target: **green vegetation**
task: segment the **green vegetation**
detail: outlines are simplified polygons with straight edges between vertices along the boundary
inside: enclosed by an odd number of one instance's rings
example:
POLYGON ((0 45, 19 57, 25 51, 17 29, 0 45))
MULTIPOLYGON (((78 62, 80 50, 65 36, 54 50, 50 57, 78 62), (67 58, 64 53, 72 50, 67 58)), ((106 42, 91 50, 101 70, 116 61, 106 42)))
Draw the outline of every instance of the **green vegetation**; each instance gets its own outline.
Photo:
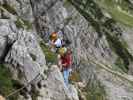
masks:
POLYGON ((28 20, 22 19, 23 22, 27 29, 32 29, 32 22, 31 24, 28 20))
POLYGON ((125 40, 123 38, 121 41, 122 45, 126 48, 129 48, 129 46, 125 40))
POLYGON ((128 12, 128 11, 132 13, 132 8, 133 10, 132 5, 129 0, 98 0, 97 1, 102 3, 100 4, 103 4, 109 7, 118 7, 118 6, 123 10, 127 12, 128 12))
POLYGON ((123 60, 119 57, 118 57, 115 62, 115 65, 117 65, 113 67, 113 70, 117 71, 116 70, 122 73, 124 72, 127 73, 128 71, 128 70, 125 66, 123 60))
POLYGON ((108 10, 109 12, 115 20, 129 27, 133 27, 133 16, 129 16, 129 15, 118 10, 118 9, 113 8, 110 10, 108 10))
MULTIPOLYGON (((112 36, 108 33, 106 31, 106 37, 108 42, 110 46, 111 49, 112 47, 112 49, 123 61, 125 69, 128 70, 128 65, 131 63, 129 62, 133 60, 133 56, 129 53, 127 48, 121 43, 117 37, 113 36, 112 36)), ((124 69, 123 71, 125 71, 124 69)))
MULTIPOLYGON (((115 31, 111 31, 110 29, 114 29, 115 27, 113 26, 117 23, 114 22, 116 21, 111 21, 111 23, 108 23, 110 27, 108 28, 106 27, 102 21, 98 18, 93 18, 93 15, 89 13, 89 11, 90 9, 86 10, 88 11, 83 11, 85 10, 81 8, 72 0, 69 0, 72 4, 79 12, 88 22, 88 23, 92 25, 93 27, 97 32, 99 36, 99 37, 103 35, 101 34, 105 34, 107 40, 109 44, 110 48, 112 48, 113 51, 123 60, 125 69, 128 70, 128 65, 129 65, 132 60, 133 62, 133 57, 129 52, 127 48, 127 47, 126 43, 122 42, 120 38, 115 35, 115 31), (112 23, 113 22, 113 25, 111 25, 112 23)), ((118 33, 120 33, 119 31, 118 33)), ((92 3, 92 0, 91 1, 92 3)))
POLYGON ((87 100, 106 100, 106 93, 104 87, 104 85, 103 87, 99 81, 95 82, 92 82, 94 83, 89 82, 82 92, 83 92, 87 93, 85 95, 87 100))
POLYGON ((63 6, 68 7, 70 7, 71 4, 67 1, 69 0, 65 0, 63 6))
POLYGON ((13 7, 8 4, 4 4, 2 5, 3 7, 4 8, 9 12, 14 15, 17 15, 17 13, 14 7, 13 7))
POLYGON ((20 20, 19 17, 15 22, 17 28, 24 28, 23 24, 20 20))
MULTIPOLYGON (((11 78, 11 74, 7 68, 2 64, 0 64, 0 93, 1 93, 5 96, 6 96, 10 93, 15 90, 13 85, 14 83, 11 78)), ((15 96, 10 97, 10 100, 18 100, 15 98, 17 98, 16 94, 15 96)))
MULTIPOLYGON (((6 4, 0 5, 10 13, 17 16, 17 21, 16 19, 15 23, 18 28, 25 28, 26 26, 26 29, 31 29, 32 27, 32 23, 29 22, 29 21, 19 17, 14 7, 10 6, 11 5, 4 3, 6 4)), ((6 19, 6 16, 5 17, 6 19)))
POLYGON ((42 42, 40 42, 40 46, 42 49, 45 55, 46 61, 48 63, 57 64, 57 54, 50 51, 50 49, 42 42))
POLYGON ((15 23, 18 29, 19 28, 25 28, 26 25, 26 29, 31 29, 32 28, 32 24, 28 21, 21 18, 17 18, 17 21, 16 19, 15 23))
MULTIPOLYGON (((110 13, 114 20, 115 20, 121 23, 122 24, 123 24, 129 27, 133 27, 133 14, 132 16, 127 13, 125 13, 121 11, 117 8, 117 4, 113 2, 111 1, 113 0, 105 0, 102 2, 101 2, 97 0, 96 0, 98 5, 102 7, 100 8, 103 8, 108 12, 110 13)), ((127 7, 122 5, 124 4, 122 3, 121 7, 123 7, 127 9, 127 7)))

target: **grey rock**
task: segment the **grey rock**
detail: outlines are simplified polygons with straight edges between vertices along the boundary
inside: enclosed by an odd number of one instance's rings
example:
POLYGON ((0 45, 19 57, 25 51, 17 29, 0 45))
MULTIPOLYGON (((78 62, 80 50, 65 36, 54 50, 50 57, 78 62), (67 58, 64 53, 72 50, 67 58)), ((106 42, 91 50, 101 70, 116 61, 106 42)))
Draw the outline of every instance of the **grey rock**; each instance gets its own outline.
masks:
POLYGON ((4 60, 6 62, 13 65, 14 71, 16 74, 16 70, 17 68, 18 75, 19 77, 21 72, 22 77, 21 75, 20 79, 18 78, 19 81, 22 78, 23 80, 22 84, 23 83, 31 81, 38 73, 43 74, 44 69, 47 69, 45 65, 46 64, 45 60, 45 56, 44 56, 38 43, 37 44, 37 40, 34 36, 32 32, 22 31, 24 30, 19 30, 15 27, 14 23, 10 20, 2 20, 4 19, 0 20, 0 41, 1 39, 0 46, 1 50, 0 51, 0 58, 4 60), (6 57, 3 57, 4 56, 6 57))
MULTIPOLYGON (((105 35, 99 38, 99 34, 82 15, 78 12, 74 6, 64 0, 38 0, 40 1, 34 0, 0 0, 1 5, 5 2, 13 7, 17 13, 17 16, 7 11, 0 12, 0 17, 4 16, 9 19, 0 19, 0 62, 3 61, 9 64, 8 67, 13 74, 14 79, 18 80, 23 84, 25 84, 33 79, 39 74, 42 76, 38 78, 32 83, 36 86, 36 91, 39 91, 39 95, 36 100, 79 100, 77 91, 75 87, 70 84, 70 90, 65 86, 62 75, 58 68, 53 66, 49 69, 47 78, 43 72, 48 69, 46 65, 45 57, 39 45, 38 36, 39 34, 46 42, 48 39, 47 33, 50 33, 54 31, 58 31, 62 30, 64 35, 64 39, 68 39, 73 43, 69 46, 72 48, 75 66, 79 65, 80 73, 81 78, 84 83, 98 87, 99 81, 105 88, 107 100, 133 100, 132 93, 132 86, 126 81, 122 81, 122 78, 115 77, 111 74, 94 65, 88 61, 87 64, 83 61, 86 61, 92 57, 97 61, 101 62, 100 61, 108 63, 108 64, 113 66, 118 56, 110 47, 105 35), (18 16, 22 19, 27 20, 35 25, 34 29, 29 32, 25 29, 18 29, 13 22, 17 20, 18 16), (41 81, 41 89, 36 85, 41 81), (35 30, 37 30, 37 35, 35 31, 35 30)), ((132 55, 133 51, 132 41, 133 43, 132 34, 132 29, 126 29, 122 27, 123 31, 121 36, 119 36, 120 40, 125 40, 129 46, 127 48, 132 55)), ((132 61, 129 65, 129 74, 133 73, 132 61)), ((104 17, 112 18, 108 13, 104 12, 104 17)), ((116 28, 118 27, 114 26, 113 28, 114 31, 113 35, 117 34, 116 28)), ((20 96, 19 100, 27 100, 22 96, 20 96)), ((32 100, 31 96, 27 93, 29 96, 29 100, 32 100)), ((29 92, 32 88, 30 85, 29 92)), ((106 19, 102 18, 102 22, 106 19)))
POLYGON ((40 94, 38 95, 40 95, 37 100, 79 100, 78 95, 76 88, 72 85, 69 86, 69 88, 65 86, 64 80, 62 76, 62 74, 59 69, 56 65, 54 65, 50 68, 47 80, 44 80, 43 86, 44 85, 40 90, 39 92, 40 94))
MULTIPOLYGON (((73 43, 70 45, 73 51, 73 57, 76 64, 79 64, 81 60, 83 62, 84 62, 83 59, 87 60, 88 59, 92 57, 97 61, 101 62, 99 61, 105 62, 111 65, 113 65, 118 57, 119 56, 115 54, 110 47, 108 42, 106 38, 106 36, 99 37, 99 32, 98 34, 95 30, 81 14, 69 3, 67 5, 67 3, 63 1, 59 1, 57 0, 55 3, 54 0, 50 2, 49 0, 45 1, 36 2, 33 0, 34 5, 33 7, 32 5, 34 14, 36 14, 37 17, 38 27, 39 25, 38 29, 40 33, 42 32, 44 38, 46 31, 42 29, 43 22, 45 25, 45 22, 41 21, 40 23, 41 18, 38 17, 42 16, 48 17, 49 20, 45 20, 51 24, 47 24, 47 28, 52 29, 50 28, 54 29, 49 31, 49 32, 58 30, 58 27, 63 26, 62 30, 63 30, 65 39, 68 39, 73 43), (48 5, 44 7, 42 7, 42 6, 44 5, 48 5), (51 4, 52 6, 48 6, 51 4), (41 6, 40 8, 38 7, 41 6), (45 13, 42 12, 44 11, 45 13)), ((80 72, 82 79, 85 83, 89 83, 90 79, 91 80, 90 85, 91 83, 97 86, 99 80, 105 87, 106 85, 106 92, 110 93, 106 96, 109 97, 108 100, 123 100, 122 94, 123 96, 124 94, 127 98, 130 94, 129 100, 132 99, 131 92, 132 91, 127 91, 127 90, 120 86, 120 88, 114 87, 119 91, 125 91, 121 93, 116 92, 118 93, 115 95, 111 93, 117 93, 110 87, 108 87, 106 82, 103 82, 106 80, 103 80, 104 78, 105 77, 100 74, 99 74, 101 70, 96 68, 93 69, 94 65, 92 65, 80 64, 81 71, 80 72), (100 78, 94 79, 98 76, 103 78, 100 78), (112 92, 108 92, 108 88, 110 91, 112 92), (113 97, 115 98, 110 98, 113 97)), ((125 34, 126 37, 123 36, 129 43, 133 43, 132 42, 131 35, 127 34, 125 34)), ((109 80, 113 80, 114 77, 109 77, 110 75, 110 73, 106 73, 106 77, 107 76, 111 79, 109 80)), ((116 85, 114 82, 108 81, 111 85, 115 86, 116 85)), ((105 14, 104 17, 108 17, 111 18, 111 16, 107 14, 105 14)), ((127 86, 124 87, 129 88, 131 87, 126 85, 127 86)), ((133 46, 130 44, 130 45, 131 48, 133 46)), ((132 51, 132 50, 130 47, 130 51, 132 51)))

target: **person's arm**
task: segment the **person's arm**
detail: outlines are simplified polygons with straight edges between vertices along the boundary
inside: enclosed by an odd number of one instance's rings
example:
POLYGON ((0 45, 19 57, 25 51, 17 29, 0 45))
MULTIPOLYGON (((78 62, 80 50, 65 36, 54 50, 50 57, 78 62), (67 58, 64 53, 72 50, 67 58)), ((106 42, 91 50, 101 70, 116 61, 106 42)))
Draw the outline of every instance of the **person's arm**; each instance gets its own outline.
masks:
POLYGON ((73 60, 72 59, 72 55, 70 55, 70 65, 72 65, 73 60))
POLYGON ((51 52, 54 47, 55 49, 55 45, 53 39, 51 42, 50 40, 50 45, 49 49, 51 49, 51 52))
POLYGON ((61 65, 65 67, 66 65, 67 67, 67 63, 65 63, 61 65))
POLYGON ((62 63, 61 58, 61 56, 59 54, 57 57, 58 61, 58 65, 61 72, 62 68, 62 66, 61 61, 62 63))
POLYGON ((51 43, 52 46, 55 46, 54 40, 52 40, 51 43))

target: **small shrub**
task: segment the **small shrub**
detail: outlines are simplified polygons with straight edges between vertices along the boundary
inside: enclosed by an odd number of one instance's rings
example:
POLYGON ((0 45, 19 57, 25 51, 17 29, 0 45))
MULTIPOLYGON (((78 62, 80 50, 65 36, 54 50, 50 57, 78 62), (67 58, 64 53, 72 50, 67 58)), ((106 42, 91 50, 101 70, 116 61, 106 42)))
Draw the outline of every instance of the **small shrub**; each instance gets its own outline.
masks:
POLYGON ((120 72, 126 72, 127 74, 128 70, 125 66, 123 60, 119 57, 118 57, 115 62, 116 67, 115 65, 116 68, 117 66, 116 70, 120 70, 120 72))
POLYGON ((15 22, 17 28, 24 28, 23 24, 20 20, 19 17, 15 22))
POLYGON ((50 51, 50 50, 44 43, 40 42, 40 46, 42 49, 45 55, 46 61, 48 63, 57 64, 57 54, 50 51))
MULTIPOLYGON (((6 96, 11 93, 11 92, 15 90, 13 86, 13 84, 10 71, 7 69, 9 68, 7 68, 2 64, 0 64, 0 93, 1 93, 5 96, 6 96)), ((9 98, 11 100, 17 100, 16 97, 17 99, 17 95, 14 95, 9 98)))
POLYGON ((31 29, 32 28, 32 24, 27 20, 23 19, 21 20, 25 23, 23 24, 28 28, 26 29, 31 29))
POLYGON ((110 48, 112 48, 113 51, 123 60, 125 68, 126 69, 128 70, 128 68, 129 70, 128 65, 131 63, 129 62, 133 60, 133 57, 128 50, 127 47, 125 47, 119 39, 120 38, 114 37, 116 36, 112 36, 108 33, 105 33, 107 40, 109 44, 110 48))
POLYGON ((89 83, 86 87, 84 91, 86 92, 86 99, 89 100, 106 100, 106 93, 104 87, 104 85, 103 87, 99 81, 96 81, 96 84, 95 82, 93 83, 89 83))
POLYGON ((32 24, 28 21, 21 18, 18 18, 16 22, 15 20, 15 23, 18 29, 19 28, 25 28, 26 25, 26 29, 31 29, 32 28, 32 24))

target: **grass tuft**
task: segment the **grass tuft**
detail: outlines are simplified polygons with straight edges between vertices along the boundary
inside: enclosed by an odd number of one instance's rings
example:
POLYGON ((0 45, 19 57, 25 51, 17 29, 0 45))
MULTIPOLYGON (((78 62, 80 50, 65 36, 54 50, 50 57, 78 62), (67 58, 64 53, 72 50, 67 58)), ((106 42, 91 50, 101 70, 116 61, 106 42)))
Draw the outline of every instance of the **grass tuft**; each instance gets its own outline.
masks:
POLYGON ((19 17, 15 22, 17 28, 24 28, 23 24, 20 20, 19 17))
POLYGON ((103 87, 99 81, 95 82, 97 83, 87 84, 87 85, 84 91, 86 92, 86 99, 89 100, 106 100, 106 93, 104 87, 104 85, 103 87))
POLYGON ((46 61, 48 63, 57 64, 57 54, 50 51, 50 49, 42 42, 40 42, 40 46, 42 49, 45 55, 46 61))
POLYGON ((15 22, 15 23, 18 29, 19 28, 25 28, 26 25, 26 29, 29 29, 27 30, 32 29, 32 24, 28 21, 21 18, 18 18, 15 22))
MULTIPOLYGON (((4 95, 5 96, 6 96, 11 93, 11 92, 15 90, 13 86, 14 84, 14 82, 12 80, 10 71, 7 69, 9 68, 7 68, 2 64, 0 64, 0 93, 4 95)), ((15 96, 12 96, 8 99, 13 100, 17 100, 17 95, 13 95, 15 96)))

